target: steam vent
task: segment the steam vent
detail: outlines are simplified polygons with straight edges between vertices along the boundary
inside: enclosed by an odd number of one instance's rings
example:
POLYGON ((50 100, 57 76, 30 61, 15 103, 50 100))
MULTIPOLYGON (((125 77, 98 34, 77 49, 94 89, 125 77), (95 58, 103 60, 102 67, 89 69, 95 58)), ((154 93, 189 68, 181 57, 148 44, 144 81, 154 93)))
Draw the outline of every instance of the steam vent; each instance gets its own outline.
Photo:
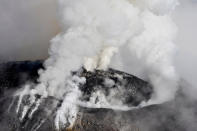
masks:
MULTIPOLYGON (((37 108, 36 103, 41 97, 40 95, 36 95, 36 99, 35 103, 30 105, 30 96, 25 94, 21 100, 21 105, 18 106, 19 96, 15 96, 16 92, 21 89, 24 84, 29 83, 37 83, 38 73, 37 73, 39 69, 43 68, 42 61, 25 61, 23 62, 12 62, 0 64, 0 105, 1 103, 0 112, 0 131, 55 131, 54 119, 57 109, 62 105, 62 100, 51 96, 45 98, 37 108), (26 113, 24 115, 24 108, 26 113)), ((184 126, 185 122, 188 122, 188 126, 190 120, 182 118, 182 113, 180 112, 193 104, 180 90, 175 100, 159 105, 154 105, 142 108, 137 108, 130 110, 123 110, 103 108, 95 108, 79 106, 79 111, 77 115, 77 119, 72 127, 68 129, 65 128, 59 129, 63 131, 69 130, 74 131, 185 131, 191 128, 191 131, 197 130, 191 127, 184 126)), ((87 72, 83 67, 80 71, 71 73, 74 75, 78 75, 86 78, 86 83, 79 86, 83 94, 80 101, 89 101, 94 92, 101 89, 107 97, 110 89, 118 90, 121 89, 117 95, 114 95, 114 99, 118 99, 121 94, 121 102, 128 107, 136 107, 143 101, 147 101, 152 97, 153 89, 150 84, 132 75, 113 69, 108 69, 107 71, 97 70, 93 72, 87 72), (113 84, 106 83, 105 79, 113 81, 113 84)))

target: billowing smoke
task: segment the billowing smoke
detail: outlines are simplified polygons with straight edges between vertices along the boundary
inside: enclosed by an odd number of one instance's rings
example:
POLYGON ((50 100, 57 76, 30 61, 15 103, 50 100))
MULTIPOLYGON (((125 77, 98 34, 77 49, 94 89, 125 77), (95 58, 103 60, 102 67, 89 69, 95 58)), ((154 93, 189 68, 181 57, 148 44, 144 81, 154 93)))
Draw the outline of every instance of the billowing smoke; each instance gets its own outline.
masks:
MULTIPOLYGON (((155 103, 161 102, 172 99, 176 90, 176 86, 177 78, 174 67, 172 62, 175 45, 174 47, 173 40, 176 33, 176 27, 170 18, 169 14, 175 7, 179 3, 175 0, 169 0, 165 1, 151 0, 146 1, 142 0, 136 1, 129 1, 123 0, 109 1, 103 0, 98 2, 96 1, 71 1, 60 1, 60 11, 61 21, 64 29, 69 30, 75 28, 78 30, 78 28, 85 28, 83 32, 84 36, 87 31, 92 33, 86 37, 86 43, 84 47, 77 43, 77 49, 81 48, 83 53, 83 48, 89 48, 92 52, 88 52, 81 57, 87 57, 91 56, 96 53, 105 46, 112 46, 119 47, 127 43, 131 52, 135 54, 138 59, 145 65, 146 71, 148 75, 150 80, 155 87, 156 96, 157 102, 155 103), (93 38, 96 42, 91 42, 93 38)), ((90 65, 97 68, 95 60, 91 60, 89 57, 88 65, 90 65)), ((93 59, 98 59, 95 55, 93 59)), ((77 53, 81 53, 80 49, 77 53)), ((72 47, 76 46, 73 43, 72 47)))
MULTIPOLYGON (((118 49, 125 45, 131 53, 132 57, 126 56, 131 59, 134 57, 139 62, 143 64, 143 67, 148 78, 154 87, 155 93, 149 102, 143 105, 158 104, 173 99, 174 96, 177 89, 177 82, 178 78, 172 62, 175 48, 173 41, 176 31, 176 27, 170 17, 170 12, 174 9, 177 4, 177 0, 141 0, 137 1, 133 0, 59 0, 59 14, 63 31, 51 40, 51 45, 49 51, 49 57, 45 63, 45 70, 42 70, 38 73, 40 74, 39 83, 35 88, 29 91, 32 95, 32 102, 36 101, 35 100, 34 94, 38 94, 42 95, 42 98, 49 96, 53 96, 64 101, 57 112, 55 122, 57 129, 62 125, 69 127, 74 123, 78 110, 78 99, 81 94, 78 88, 79 84, 84 83, 86 79, 77 77, 78 76, 71 77, 71 71, 75 71, 79 69, 83 66, 89 70, 99 69, 106 70, 114 53, 118 53, 118 49)), ((97 93, 97 97, 106 97, 97 93)))
MULTIPOLYGON (((175 46, 173 42, 174 37, 176 33, 176 27, 172 21, 169 15, 165 14, 166 15, 160 15, 163 14, 163 10, 161 14, 155 14, 150 11, 144 11, 141 15, 141 19, 144 27, 143 31, 138 35, 130 40, 129 46, 131 51, 144 66, 144 67, 149 79, 152 83, 155 88, 155 95, 153 99, 151 101, 154 103, 161 103, 167 100, 169 100, 173 98, 175 93, 177 89, 177 82, 178 78, 175 71, 173 64, 173 54, 175 50, 175 46)), ((158 13, 158 10, 154 10, 157 12, 158 13)))

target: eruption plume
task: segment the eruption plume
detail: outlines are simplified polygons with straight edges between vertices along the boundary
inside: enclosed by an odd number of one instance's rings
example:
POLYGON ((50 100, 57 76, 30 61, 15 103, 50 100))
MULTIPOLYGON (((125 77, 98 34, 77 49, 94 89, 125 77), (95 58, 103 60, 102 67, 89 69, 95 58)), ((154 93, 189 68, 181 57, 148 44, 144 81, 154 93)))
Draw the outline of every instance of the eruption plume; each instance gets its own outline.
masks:
POLYGON ((178 76, 177 76, 173 65, 172 58, 175 46, 173 40, 176 33, 176 27, 170 17, 170 12, 174 9, 177 4, 177 0, 59 0, 59 15, 61 20, 62 32, 52 39, 49 53, 50 57, 45 61, 45 70, 41 70, 40 73, 39 84, 30 91, 31 94, 41 94, 43 97, 52 96, 63 100, 62 106, 58 109, 55 121, 55 124, 58 130, 61 125, 72 126, 75 120, 78 109, 77 108, 77 101, 81 94, 78 88, 79 84, 85 82, 85 78, 71 77, 71 71, 78 70, 83 64, 85 68, 92 71, 97 68, 103 70, 107 69, 111 58, 115 52, 117 52, 119 47, 126 46, 131 52, 144 66, 149 79, 154 87, 155 92, 151 100, 143 105, 158 104, 173 99, 175 93, 177 89, 177 84, 178 76))

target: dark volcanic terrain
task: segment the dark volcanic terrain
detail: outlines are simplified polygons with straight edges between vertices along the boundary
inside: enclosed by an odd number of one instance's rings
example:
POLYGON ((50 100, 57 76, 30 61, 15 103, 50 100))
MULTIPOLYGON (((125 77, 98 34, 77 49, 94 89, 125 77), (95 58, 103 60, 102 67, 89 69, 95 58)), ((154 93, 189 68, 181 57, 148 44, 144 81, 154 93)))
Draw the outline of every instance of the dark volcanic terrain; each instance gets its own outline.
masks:
MULTIPOLYGON (((80 107, 77 119, 72 129, 62 129, 62 130, 85 131, 196 131, 197 129, 197 107, 197 101, 191 98, 182 91, 187 85, 180 85, 181 87, 176 96, 175 100, 158 105, 154 105, 142 108, 126 111, 107 109, 101 109, 80 107)), ((1 103, 0 112, 0 131, 55 131, 54 120, 56 111, 61 105, 62 100, 57 99, 51 96, 44 99, 38 108, 39 109, 32 114, 36 104, 29 106, 29 96, 25 95, 22 100, 18 113, 16 111, 18 104, 19 97, 14 94, 22 88, 25 83, 37 83, 38 73, 37 73, 39 69, 43 69, 42 61, 37 61, 33 62, 27 61, 25 62, 12 62, 0 64, 0 105, 1 103), (28 106, 27 112, 23 117, 23 109, 28 106)), ((133 107, 139 105, 140 102, 149 100, 153 91, 151 85, 144 81, 136 77, 126 73, 112 69, 105 71, 98 70, 94 72, 87 72, 83 68, 78 72, 73 72, 73 75, 77 75, 86 78, 86 83, 80 86, 80 89, 84 95, 80 99, 83 101, 88 101, 93 93, 98 90, 103 90, 106 96, 109 94, 109 90, 112 89, 121 90, 121 94, 118 94, 117 98, 122 98, 121 100, 126 106, 133 107), (109 79, 115 82, 113 86, 105 84, 105 79, 109 79)), ((38 94, 35 101, 39 101, 40 97, 38 94)))

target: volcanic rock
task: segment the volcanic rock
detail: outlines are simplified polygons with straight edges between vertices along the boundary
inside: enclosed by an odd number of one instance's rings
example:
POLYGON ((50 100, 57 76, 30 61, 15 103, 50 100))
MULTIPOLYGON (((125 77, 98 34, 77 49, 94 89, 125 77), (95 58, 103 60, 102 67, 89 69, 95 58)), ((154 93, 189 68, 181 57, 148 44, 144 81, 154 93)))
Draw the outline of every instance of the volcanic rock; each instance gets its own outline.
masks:
MULTIPOLYGON (((94 108, 80 107, 77 119, 72 129, 62 129, 62 130, 85 131, 187 131, 193 131, 197 129, 194 123, 197 122, 197 112, 192 112, 192 121, 190 117, 182 117, 185 110, 197 109, 195 105, 197 105, 196 101, 191 100, 180 90, 177 94, 176 99, 172 101, 158 105, 154 105, 142 108, 138 108, 131 110, 123 111, 104 108, 94 108)), ((20 107, 18 107, 19 96, 15 96, 16 92, 21 89, 24 84, 32 82, 37 84, 38 72, 39 69, 44 69, 42 60, 33 62, 29 61, 24 62, 11 62, 3 64, 0 64, 0 125, 0 131, 55 131, 54 120, 57 109, 61 106, 62 101, 54 97, 50 96, 43 100, 36 111, 34 112, 35 107, 41 96, 37 95, 35 103, 30 105, 29 101, 30 97, 29 95, 25 95, 22 99, 20 107), (24 108, 27 113, 23 115, 24 108)), ((86 78, 86 83, 80 86, 83 96, 80 100, 88 101, 93 93, 102 89, 106 96, 109 94, 110 89, 124 90, 120 93, 123 104, 133 108, 141 103, 140 102, 149 100, 153 91, 150 84, 132 75, 113 69, 108 69, 107 71, 97 70, 93 72, 87 72, 83 67, 80 71, 74 72, 71 74, 86 78), (113 84, 106 83, 106 80, 111 81, 113 84)), ((116 97, 119 98, 119 93, 116 97)))

